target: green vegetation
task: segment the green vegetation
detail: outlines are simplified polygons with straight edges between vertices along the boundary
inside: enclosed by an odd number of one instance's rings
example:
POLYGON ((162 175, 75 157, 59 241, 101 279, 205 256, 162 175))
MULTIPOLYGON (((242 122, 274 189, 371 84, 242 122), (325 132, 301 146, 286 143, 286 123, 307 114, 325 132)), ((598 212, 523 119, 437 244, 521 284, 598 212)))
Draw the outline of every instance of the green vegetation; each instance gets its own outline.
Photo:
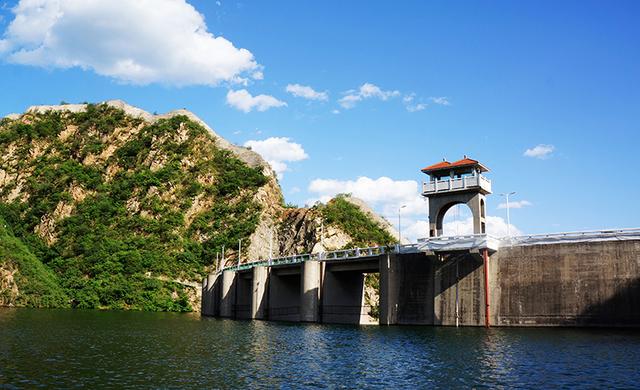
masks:
POLYGON ((348 234, 353 240, 345 247, 363 247, 383 245, 388 245, 394 243, 395 239, 383 228, 358 207, 346 199, 348 195, 342 194, 337 196, 325 205, 320 206, 320 210, 327 224, 334 224, 348 234))
MULTIPOLYGON (((0 204, 0 214, 13 229, 16 241, 22 243, 30 262, 14 260, 22 275, 24 266, 41 276, 28 280, 43 280, 50 292, 44 306, 70 306, 81 308, 109 308, 142 310, 191 311, 187 290, 181 284, 158 280, 157 276, 173 279, 198 280, 221 247, 234 248, 239 239, 247 239, 257 227, 260 206, 251 199, 256 190, 268 181, 259 169, 251 168, 225 150, 219 149, 206 129, 182 115, 148 124, 108 105, 89 105, 85 112, 25 114, 26 120, 0 122, 0 157, 0 169, 23 178, 21 192, 24 196, 0 204), (64 138, 62 131, 76 130, 64 138), (36 140, 41 153, 34 153, 36 140)), ((18 180, 0 188, 0 199, 8 199, 18 180)), ((0 257, 0 264, 9 258, 5 251, 0 257)), ((39 296, 26 288, 24 296, 39 296)))
POLYGON ((14 236, 10 228, 4 220, 0 218, 0 274, 2 280, 0 284, 0 305, 8 305, 30 307, 69 307, 68 297, 60 286, 57 276, 48 268, 41 263, 23 242, 14 236))

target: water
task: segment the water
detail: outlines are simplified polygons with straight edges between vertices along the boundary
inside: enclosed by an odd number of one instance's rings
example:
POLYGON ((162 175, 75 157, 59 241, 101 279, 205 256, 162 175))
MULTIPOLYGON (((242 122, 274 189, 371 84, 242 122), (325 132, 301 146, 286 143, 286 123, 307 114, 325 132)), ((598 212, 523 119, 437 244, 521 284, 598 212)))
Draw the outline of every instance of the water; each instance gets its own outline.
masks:
POLYGON ((126 387, 155 388, 402 388, 520 387, 529 388, 637 388, 640 384, 640 332, 627 330, 455 328, 304 325, 266 322, 250 322, 202 318, 192 314, 13 309, 0 309, 0 382, 10 388, 57 387, 121 388, 126 387))

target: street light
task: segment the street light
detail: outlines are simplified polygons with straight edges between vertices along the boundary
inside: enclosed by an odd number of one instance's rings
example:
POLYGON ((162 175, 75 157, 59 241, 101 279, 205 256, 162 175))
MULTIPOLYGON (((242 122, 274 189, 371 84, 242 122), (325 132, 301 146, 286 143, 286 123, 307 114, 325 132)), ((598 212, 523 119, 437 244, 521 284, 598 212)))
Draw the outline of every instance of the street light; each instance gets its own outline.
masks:
POLYGON ((401 209, 408 207, 406 205, 402 205, 402 206, 398 208, 398 222, 399 244, 402 245, 401 236, 401 209))
POLYGON ((511 192, 507 193, 502 193, 498 195, 503 196, 506 198, 506 202, 507 222, 507 229, 508 237, 511 238, 510 231, 510 213, 509 196, 514 195, 517 193, 515 192, 511 192))

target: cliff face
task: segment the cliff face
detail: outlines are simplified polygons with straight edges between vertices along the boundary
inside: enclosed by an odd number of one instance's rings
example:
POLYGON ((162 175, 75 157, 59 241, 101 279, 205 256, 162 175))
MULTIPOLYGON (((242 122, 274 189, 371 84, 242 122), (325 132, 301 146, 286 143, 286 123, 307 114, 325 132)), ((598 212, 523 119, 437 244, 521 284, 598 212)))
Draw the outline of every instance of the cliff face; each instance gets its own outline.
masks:
MULTIPOLYGON (((227 142, 189 111, 177 111, 159 116, 150 114, 119 101, 112 101, 98 105, 37 106, 20 115, 12 115, 0 121, 0 217, 4 218, 14 238, 22 243, 42 269, 48 272, 47 283, 57 283, 66 297, 65 303, 73 307, 157 310, 190 310, 198 307, 195 282, 211 269, 217 254, 224 248, 228 264, 236 264, 239 240, 243 242, 242 261, 326 250, 337 249, 356 243, 351 226, 326 218, 330 205, 304 209, 284 208, 282 195, 273 170, 258 154, 227 142)), ((4 304, 42 306, 24 297, 29 288, 28 278, 19 278, 19 274, 29 274, 33 261, 22 264, 9 260, 8 251, 0 259, 0 294, 4 304)), ((367 227, 384 231, 386 227, 374 222, 367 227)), ((391 241, 388 235, 374 235, 378 241, 391 241)))

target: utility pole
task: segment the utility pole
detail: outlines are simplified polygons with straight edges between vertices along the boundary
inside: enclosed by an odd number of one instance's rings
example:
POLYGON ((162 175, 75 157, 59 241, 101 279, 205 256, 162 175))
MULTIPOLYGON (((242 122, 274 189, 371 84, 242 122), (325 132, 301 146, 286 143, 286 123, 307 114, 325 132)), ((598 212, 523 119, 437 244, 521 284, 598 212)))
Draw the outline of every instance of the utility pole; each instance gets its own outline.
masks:
POLYGON ((403 205, 398 208, 398 226, 399 240, 398 238, 399 245, 402 245, 401 228, 401 209, 408 207, 405 205, 403 205))
POLYGON ((270 233, 270 238, 269 255, 269 262, 270 264, 273 257, 273 230, 271 230, 270 233))
POLYGON ((510 229, 510 211, 509 196, 514 195, 517 193, 515 192, 511 192, 507 193, 501 193, 500 196, 504 196, 506 199, 506 203, 507 223, 507 234, 509 238, 511 238, 510 229))
POLYGON ((242 239, 239 240, 238 249, 237 266, 238 270, 240 268, 241 258, 241 253, 242 247, 241 242, 242 244, 242 239))

